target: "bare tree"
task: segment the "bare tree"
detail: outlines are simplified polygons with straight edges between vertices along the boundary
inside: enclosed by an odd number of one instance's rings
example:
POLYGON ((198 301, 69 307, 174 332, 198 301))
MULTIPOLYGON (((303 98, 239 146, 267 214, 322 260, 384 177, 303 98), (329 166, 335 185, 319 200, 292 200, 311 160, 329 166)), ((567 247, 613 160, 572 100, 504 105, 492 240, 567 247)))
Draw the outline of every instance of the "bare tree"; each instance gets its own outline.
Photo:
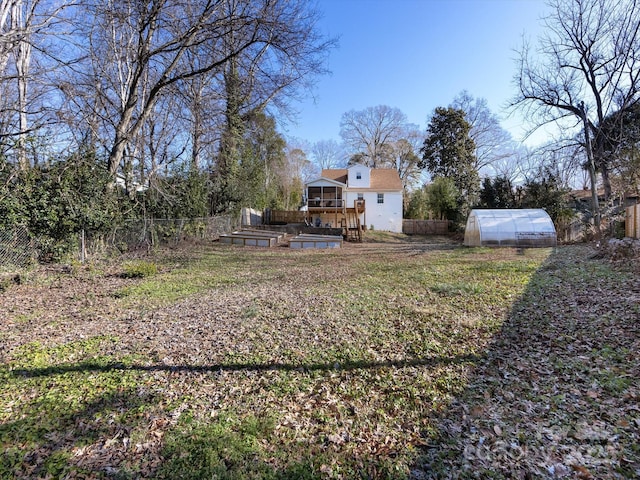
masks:
POLYGON ((285 149, 286 159, 287 160, 286 165, 288 172, 282 172, 283 174, 293 178, 298 179, 304 184, 314 179, 319 173, 317 167, 308 159, 303 145, 298 144, 297 142, 287 142, 287 145, 285 149))
POLYGON ((391 145, 402 137, 407 123, 406 115, 397 108, 393 108, 385 105, 380 105, 375 107, 369 107, 360 111, 352 110, 343 114, 340 125, 340 134, 346 146, 351 149, 352 154, 358 155, 366 165, 375 168, 390 164, 389 154, 391 145))
MULTIPOLYGON (((0 86, 3 89, 1 98, 0 110, 5 118, 4 124, 9 125, 13 116, 9 112, 13 113, 16 109, 14 100, 15 96, 8 84, 8 80, 12 80, 17 77, 17 74, 10 75, 7 79, 7 67, 12 56, 16 58, 15 66, 20 65, 18 50, 22 42, 21 38, 24 34, 23 18, 22 13, 22 0, 0 0, 0 86)), ((0 129, 0 136, 7 137, 9 133, 6 126, 0 129)))
MULTIPOLYGON (((219 71, 215 70, 186 79, 176 86, 178 110, 176 116, 182 128, 190 133, 190 140, 189 144, 191 169, 199 169, 204 167, 217 155, 220 137, 220 133, 223 129, 224 106, 225 98, 222 76, 219 71)), ((207 55, 206 49, 201 52, 196 51, 185 54, 185 62, 189 62, 189 68, 193 70, 199 70, 203 57, 207 55)))
POLYGON ((15 30, 23 32, 15 49, 15 62, 17 76, 18 96, 19 129, 18 140, 18 162, 22 169, 28 168, 28 161, 26 153, 26 146, 28 125, 27 108, 27 101, 29 70, 31 59, 31 45, 29 41, 29 33, 26 27, 23 6, 20 2, 16 1, 12 14, 12 22, 15 30))
POLYGON ((130 150, 133 163, 128 187, 132 188, 132 183, 137 181, 141 184, 146 185, 156 177, 177 164, 181 164, 189 147, 189 137, 182 133, 190 125, 179 115, 181 111, 180 96, 176 95, 162 95, 155 106, 153 114, 149 116, 143 125, 141 132, 135 139, 130 150))
POLYGON ((514 150, 512 155, 497 160, 492 163, 492 169, 497 177, 502 177, 508 179, 511 184, 514 185, 521 183, 526 176, 526 172, 527 172, 534 168, 532 157, 530 150, 526 146, 521 146, 514 150))
MULTIPOLYGON (((240 146, 249 120, 264 111, 270 114, 274 110, 287 115, 289 99, 295 98, 300 87, 310 87, 317 75, 325 72, 323 61, 328 50, 334 46, 334 41, 324 39, 316 33, 317 12, 309 7, 301 0, 291 1, 278 0, 268 2, 270 11, 263 16, 273 27, 273 37, 266 41, 256 42, 245 49, 240 48, 247 40, 247 35, 253 35, 251 31, 235 30, 224 38, 225 52, 239 52, 229 58, 223 67, 223 82, 224 124, 220 139, 220 146, 215 165, 217 198, 222 205, 234 202, 234 177, 237 173, 240 160, 240 146)), ((246 2, 230 2, 230 8, 236 8, 246 2)))
POLYGON ((618 111, 625 111, 638 101, 640 89, 640 4, 634 0, 553 0, 550 4, 552 11, 545 21, 546 32, 540 39, 535 59, 529 46, 525 45, 520 53, 519 70, 516 79, 519 91, 512 105, 525 108, 527 115, 539 126, 554 122, 559 124, 574 137, 577 128, 583 131, 583 147, 586 154, 592 192, 593 215, 597 229, 600 225, 596 171, 601 173, 606 197, 611 193, 608 159, 603 154, 604 141, 601 128, 605 117, 618 111))
POLYGON ((470 136, 474 141, 476 146, 476 170, 480 171, 489 167, 500 161, 513 155, 515 146, 510 134, 501 126, 498 117, 489 108, 485 98, 474 98, 468 91, 462 91, 454 100, 450 106, 465 111, 467 122, 471 125, 470 136))
MULTIPOLYGON (((29 168, 29 160, 27 156, 27 137, 40 125, 30 125, 30 118, 39 109, 30 97, 30 86, 36 76, 32 74, 32 51, 36 36, 42 37, 46 34, 46 30, 63 7, 54 4, 45 0, 0 0, 0 86, 2 93, 0 100, 0 112, 5 119, 0 125, 0 135, 12 140, 18 165, 23 169, 29 168)), ((41 42, 37 45, 38 53, 42 56, 50 54, 41 42)))
POLYGON ((397 170, 406 193, 420 183, 423 169, 419 167, 421 159, 418 153, 424 141, 424 134, 417 125, 406 124, 404 133, 400 139, 390 145, 390 151, 391 167, 397 170))
POLYGON ((327 140, 320 140, 314 143, 311 148, 311 154, 314 162, 319 170, 327 169, 331 169, 344 167, 347 163, 344 148, 343 146, 333 139, 327 140))
POLYGON ((302 204, 302 192, 306 183, 313 179, 317 174, 317 169, 313 163, 308 159, 304 150, 295 141, 292 143, 288 143, 285 149, 285 158, 278 176, 283 199, 283 207, 286 209, 297 209, 302 204))
POLYGON ((201 75, 222 71, 233 60, 237 66, 247 66, 252 72, 253 92, 263 89, 270 92, 270 96, 253 94, 262 106, 273 100, 278 92, 299 82, 301 78, 320 71, 327 42, 323 42, 315 30, 316 15, 302 1, 266 0, 251 1, 247 0, 154 0, 143 3, 132 0, 112 1, 104 3, 85 4, 85 15, 94 19, 87 33, 89 40, 88 65, 85 74, 85 86, 94 86, 92 109, 98 110, 104 128, 110 133, 108 167, 113 177, 121 166, 127 150, 149 116, 154 115, 154 105, 174 86, 201 75), (199 62, 187 61, 196 57, 199 62), (257 76, 258 69, 265 75, 257 76))
POLYGON ((19 42, 20 33, 14 29, 14 23, 12 17, 13 12, 19 2, 16 0, 0 0, 0 80, 3 76, 12 51, 19 42))

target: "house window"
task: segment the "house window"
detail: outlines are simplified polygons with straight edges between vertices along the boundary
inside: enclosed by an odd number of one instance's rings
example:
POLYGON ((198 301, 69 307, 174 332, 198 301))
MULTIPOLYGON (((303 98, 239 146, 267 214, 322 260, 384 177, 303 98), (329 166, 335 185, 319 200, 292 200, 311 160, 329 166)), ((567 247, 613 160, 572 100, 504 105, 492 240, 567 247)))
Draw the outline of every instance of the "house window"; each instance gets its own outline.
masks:
POLYGON ((384 194, 382 193, 378 193, 377 196, 377 203, 379 204, 383 204, 384 202, 384 194))
POLYGON ((356 172, 356 179, 358 180, 362 179, 362 175, 361 172, 357 171, 359 172, 356 172))

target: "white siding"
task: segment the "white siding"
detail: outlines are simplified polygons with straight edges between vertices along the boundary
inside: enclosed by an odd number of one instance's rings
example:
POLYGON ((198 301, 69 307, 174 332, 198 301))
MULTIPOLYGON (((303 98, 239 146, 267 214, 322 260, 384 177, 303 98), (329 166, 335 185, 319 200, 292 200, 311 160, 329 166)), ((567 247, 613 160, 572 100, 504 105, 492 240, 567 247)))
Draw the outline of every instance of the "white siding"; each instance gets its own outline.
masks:
MULTIPOLYGON (((396 191, 383 190, 378 192, 371 188, 371 168, 361 165, 353 165, 347 169, 347 182, 346 187, 343 191, 343 199, 347 208, 353 208, 360 192, 365 200, 365 211, 360 217, 361 225, 378 230, 402 233, 402 190, 396 191), (384 194, 384 203, 378 204, 378 194, 384 194)), ((321 178, 307 184, 307 188, 325 186, 344 186, 340 183, 326 178, 321 178)))
POLYGON ((358 192, 357 190, 351 191, 346 192, 347 204, 348 207, 352 207, 359 194, 357 193, 362 193, 365 201, 365 213, 361 215, 360 219, 363 225, 369 229, 373 226, 374 230, 388 231, 402 233, 402 192, 380 192, 370 191, 358 192), (384 204, 377 204, 378 193, 384 193, 384 204))
POLYGON ((370 168, 360 165, 352 165, 348 170, 348 184, 349 188, 359 188, 357 187, 368 188, 370 185, 370 168), (357 177, 359 173, 361 177, 359 180, 357 177))

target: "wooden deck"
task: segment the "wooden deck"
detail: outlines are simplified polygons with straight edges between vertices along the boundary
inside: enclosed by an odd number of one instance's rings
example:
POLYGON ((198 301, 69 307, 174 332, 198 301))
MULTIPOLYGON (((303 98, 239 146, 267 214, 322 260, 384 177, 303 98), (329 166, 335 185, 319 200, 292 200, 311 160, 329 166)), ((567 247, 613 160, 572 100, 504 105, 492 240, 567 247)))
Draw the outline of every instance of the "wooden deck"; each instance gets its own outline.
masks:
POLYGON ((306 211, 287 211, 271 210, 269 220, 272 224, 295 223, 305 223, 308 225, 321 227, 338 228, 342 229, 344 239, 348 241, 362 242, 363 228, 360 221, 360 215, 365 212, 365 200, 355 200, 352 207, 346 207, 345 203, 340 199, 338 200, 314 200, 308 202, 306 211))

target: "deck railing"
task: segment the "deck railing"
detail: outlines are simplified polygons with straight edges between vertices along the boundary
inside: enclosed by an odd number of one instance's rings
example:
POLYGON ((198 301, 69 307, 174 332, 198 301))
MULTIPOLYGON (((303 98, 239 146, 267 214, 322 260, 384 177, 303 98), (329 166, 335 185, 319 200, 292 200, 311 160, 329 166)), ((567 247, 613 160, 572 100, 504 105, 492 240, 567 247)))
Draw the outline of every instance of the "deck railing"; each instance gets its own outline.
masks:
POLYGON ((343 199, 319 199, 309 199, 307 203, 309 208, 341 208, 345 205, 343 199))

